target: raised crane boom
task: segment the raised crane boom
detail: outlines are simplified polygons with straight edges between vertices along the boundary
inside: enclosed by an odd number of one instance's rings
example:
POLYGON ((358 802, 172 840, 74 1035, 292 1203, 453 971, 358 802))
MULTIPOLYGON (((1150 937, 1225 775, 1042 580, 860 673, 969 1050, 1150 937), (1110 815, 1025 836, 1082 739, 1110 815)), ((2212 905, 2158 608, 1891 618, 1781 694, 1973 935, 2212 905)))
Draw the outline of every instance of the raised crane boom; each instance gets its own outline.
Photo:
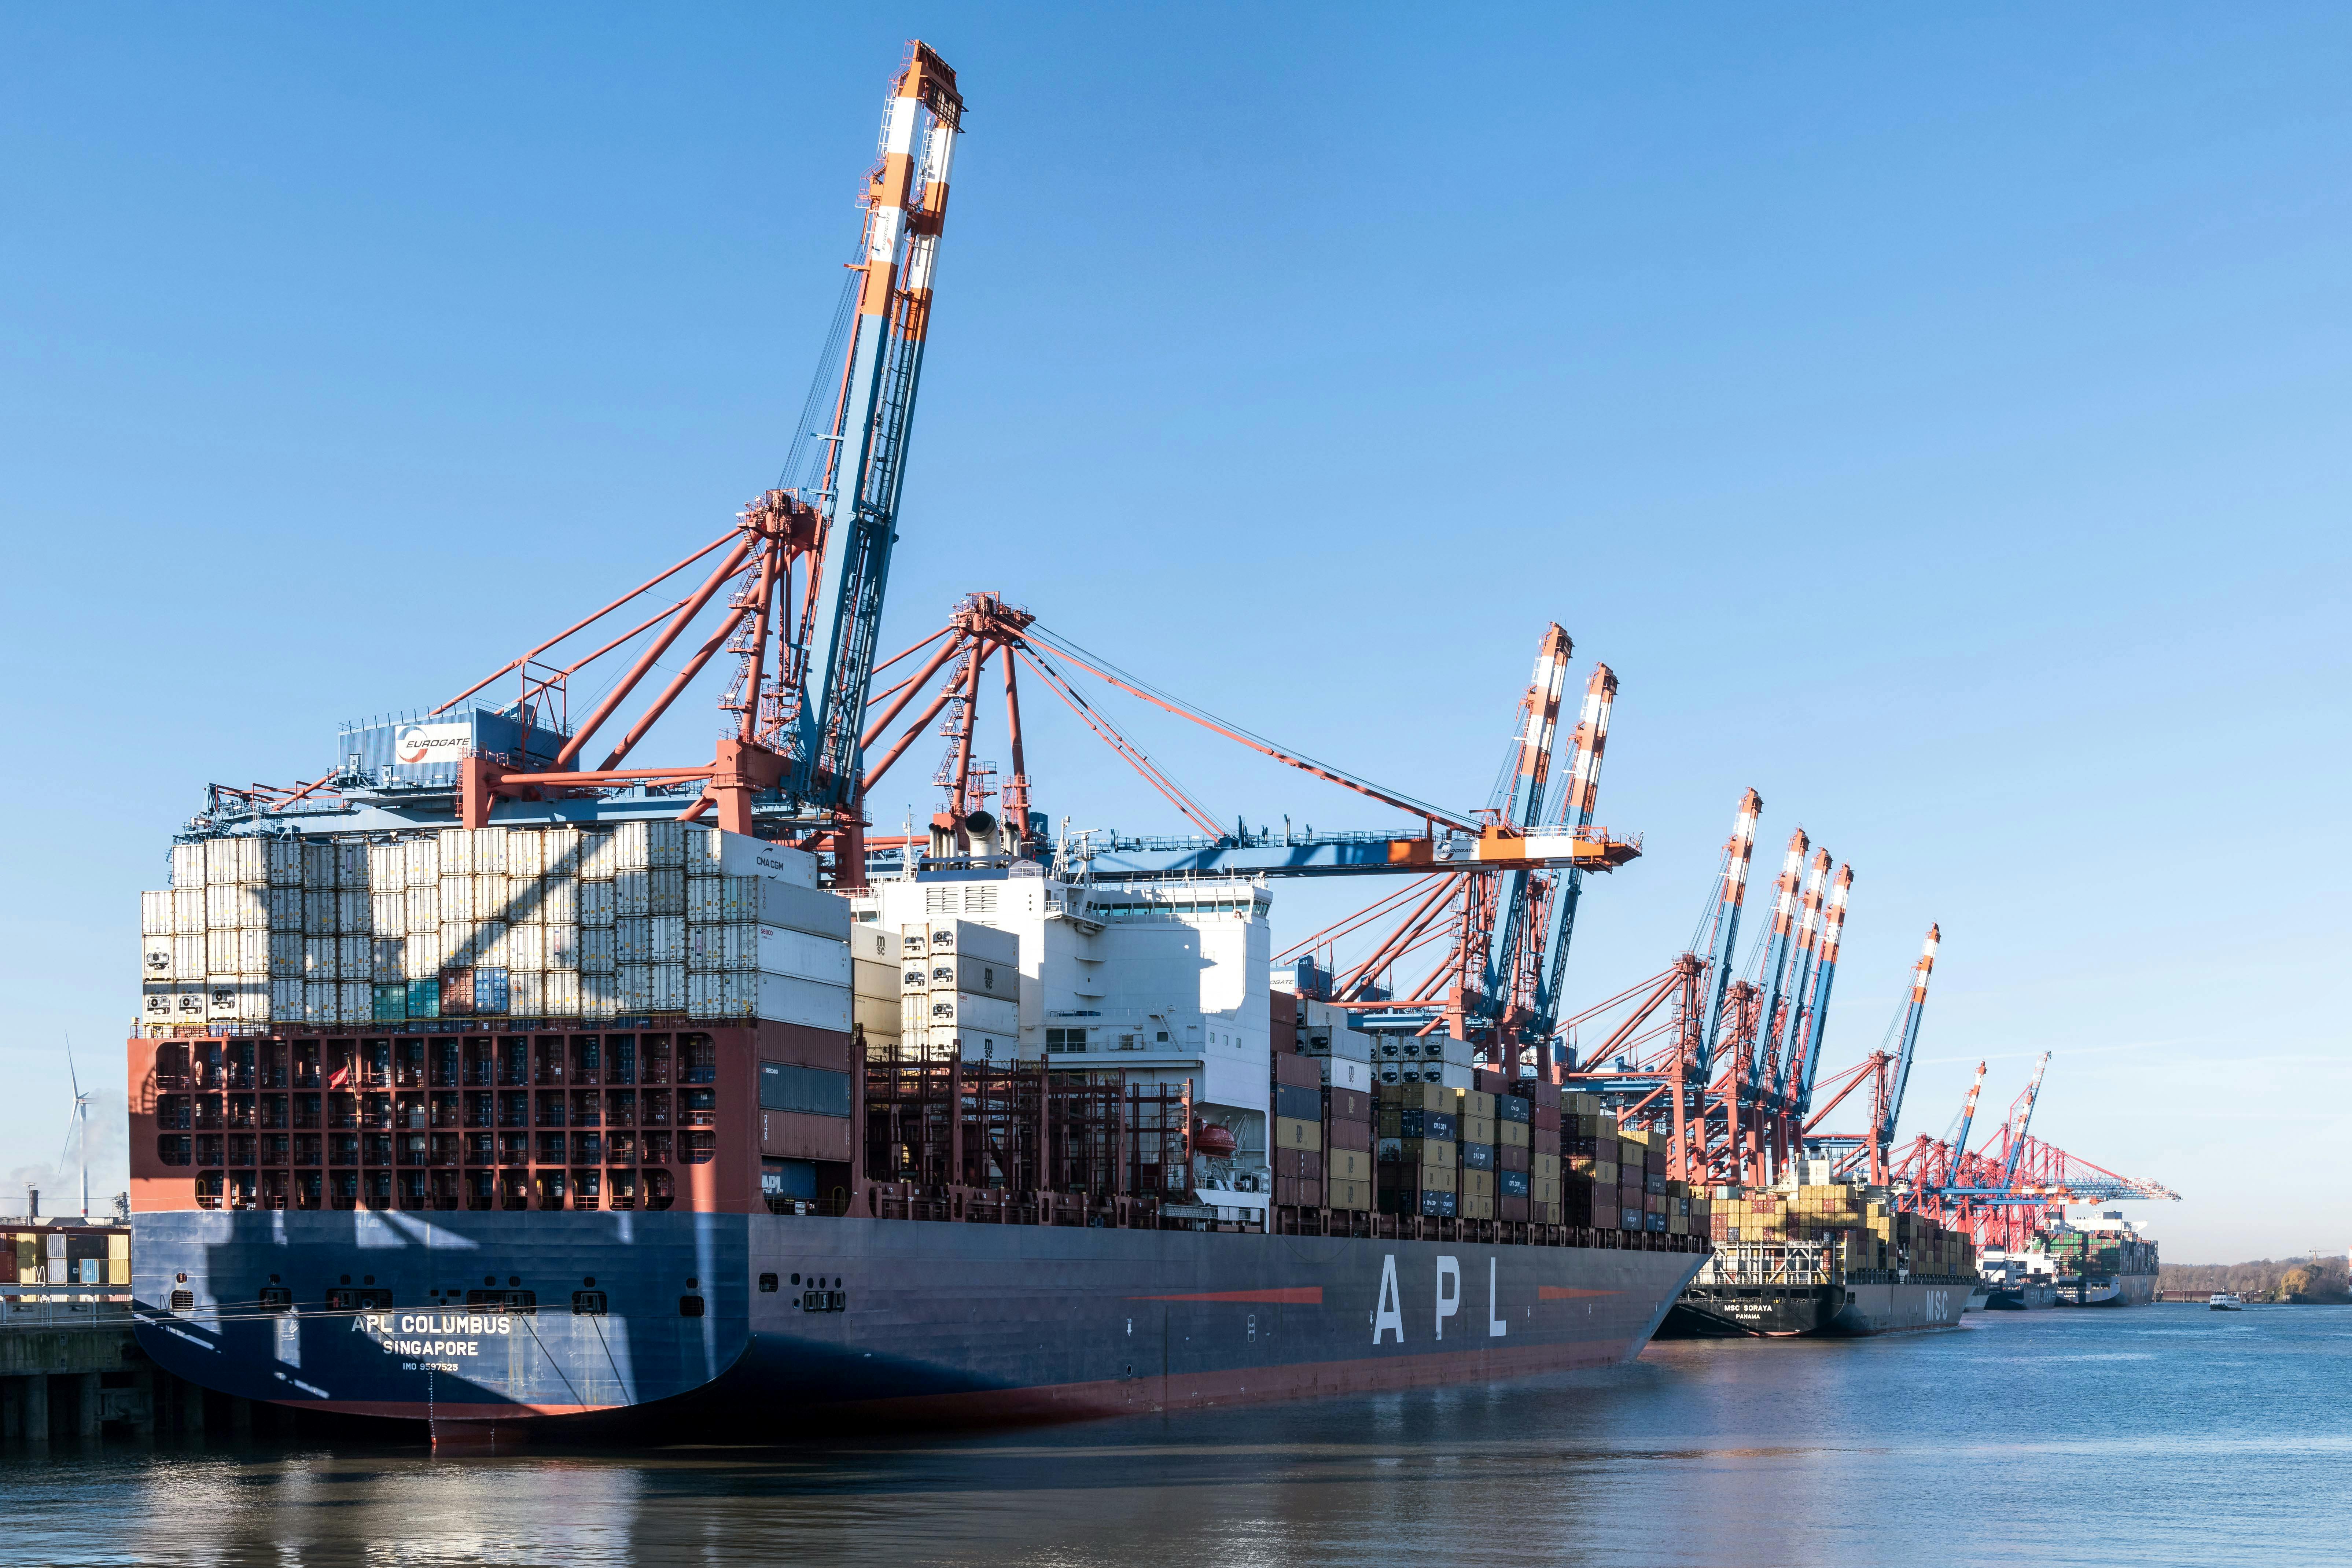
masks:
POLYGON ((1726 847, 1724 871, 1712 919, 1713 928, 1706 956, 1713 978, 1695 1073, 1703 1079, 1711 1077, 1734 963, 1738 929, 1753 855, 1755 832, 1762 804, 1760 795, 1751 787, 1744 793, 1732 836, 1726 847))
POLYGON ((827 536, 807 643, 814 661, 799 712, 791 777, 793 793, 813 806, 837 810, 854 803, 860 787, 864 716, 930 308, 937 246, 943 224, 953 151, 963 109, 953 71, 928 47, 916 41, 885 114, 880 167, 868 184, 862 276, 819 504, 827 536))
POLYGON ((1800 1118, 1810 1110, 1820 1059, 1828 1006, 1841 948, 1843 925, 1853 879, 1851 863, 1840 867, 1829 898, 1805 1027, 1801 1060, 1795 1094, 1795 1110, 1800 1118))
POLYGON ((1939 926, 1932 924, 1924 942, 1921 956, 1913 972, 1913 983, 1901 1029, 1900 1044, 1895 1066, 1892 1088, 1874 1133, 1882 1168, 1890 1153, 1893 1136, 1913 1059, 1929 981, 1939 943, 1939 926))
MULTIPOLYGON (((1556 820, 1580 840, 1591 833, 1595 814, 1598 781, 1618 683, 1612 668, 1597 664, 1589 683, 1580 722, 1574 737, 1568 781, 1556 820)), ((1584 878, 1583 867, 1570 867, 1562 877, 1549 913, 1544 948, 1545 964, 1529 1035, 1540 1043, 1552 1034, 1557 1024, 1567 962, 1584 878)))
POLYGON ((2039 1089, 2052 1053, 2044 1052, 2038 1062, 2033 1075, 2011 1120, 2012 1125, 2008 1132, 2008 1150, 2000 1186, 2004 1193, 2013 1188, 2021 1157, 2023 1152, 2039 1089))

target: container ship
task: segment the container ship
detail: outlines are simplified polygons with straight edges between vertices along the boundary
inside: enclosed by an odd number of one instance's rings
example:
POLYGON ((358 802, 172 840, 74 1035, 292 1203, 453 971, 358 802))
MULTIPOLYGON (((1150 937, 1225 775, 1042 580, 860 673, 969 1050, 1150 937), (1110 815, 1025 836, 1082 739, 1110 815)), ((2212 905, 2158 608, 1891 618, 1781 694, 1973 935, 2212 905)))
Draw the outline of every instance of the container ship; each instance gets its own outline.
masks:
POLYGON ((2159 1247, 2116 1210, 2103 1213, 2099 1225, 2091 1229, 2063 1228, 2042 1237, 2056 1306, 2110 1307, 2150 1304, 2157 1299, 2159 1247))
POLYGON ((304 1409, 429 1423, 436 1440, 752 1412, 770 1433, 845 1417, 915 1422, 1075 1416, 1474 1380, 1624 1361, 1637 1352, 1707 1253, 1707 1200, 1665 1182, 1663 1142, 1561 1091, 1558 1062, 1473 1053, 1468 1006, 1434 1017, 1389 1011, 1382 1041, 1270 962, 1268 875, 1402 874, 1486 894, 1496 877, 1612 868, 1640 850, 1589 825, 1601 723, 1582 727, 1575 813, 1541 815, 1569 639, 1554 626, 1543 642, 1508 811, 1449 813, 1320 766, 1150 695, 1234 740, 1422 819, 1400 829, 1297 834, 1222 827, 1066 686, 1068 665, 1137 689, 991 594, 969 596, 940 632, 877 664, 877 637, 963 101, 952 69, 917 42, 889 89, 859 253, 785 476, 705 547, 432 710, 345 727, 330 773, 300 786, 216 787, 172 847, 170 886, 142 894, 142 1018, 128 1045, 134 1296, 147 1353, 198 1385, 304 1409), (1198 839, 1049 843, 1023 759, 1015 655, 1202 828, 1198 839), (867 790, 945 714, 947 800, 925 836, 868 839, 867 790), (653 764, 633 751, 714 658, 731 671, 709 762, 653 764), (981 675, 1000 658, 1012 767, 1000 778, 972 748, 981 675), (573 680, 595 703, 574 721, 573 680))
POLYGON ((852 897, 820 888, 814 854, 676 821, 576 820, 398 830, 349 804, 304 821, 328 832, 205 837, 175 846, 173 887, 144 895, 148 973, 251 953, 263 974, 144 982, 150 1017, 128 1045, 139 1340, 160 1365, 206 1388, 300 1408, 425 1422, 444 1439, 587 1417, 755 1407, 779 1428, 815 1412, 915 1422, 1075 1416, 1482 1379, 1627 1360, 1706 1258, 1705 1225, 1631 1209, 1562 1163, 1563 1137, 1593 1141, 1605 1120, 1551 1085, 1433 1064, 1412 1081, 1374 1082, 1374 1043, 1342 1011, 1274 987, 1265 960, 1268 895, 1252 883, 1085 884, 1031 862, 884 880, 852 897))
POLYGON ((1674 1306, 1659 1332, 1662 1338, 1792 1336, 1852 1337, 1956 1326, 1981 1287, 1970 1238, 1929 1216, 1896 1207, 1887 1189, 1831 1180, 1828 1161, 1799 1161, 1781 1185, 1717 1200, 1713 1254, 1674 1306))

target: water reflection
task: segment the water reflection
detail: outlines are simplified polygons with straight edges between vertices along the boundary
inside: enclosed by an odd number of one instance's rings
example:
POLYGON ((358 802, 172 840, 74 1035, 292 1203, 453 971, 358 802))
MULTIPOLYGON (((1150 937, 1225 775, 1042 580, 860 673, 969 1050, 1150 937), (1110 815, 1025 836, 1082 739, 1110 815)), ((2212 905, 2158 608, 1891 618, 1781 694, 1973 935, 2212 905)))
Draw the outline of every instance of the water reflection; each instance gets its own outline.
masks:
POLYGON ((1498 1563, 2137 1563, 2201 1559, 2214 1549, 2309 1562, 2352 1524, 2341 1481, 2352 1469, 2352 1426, 2340 1397, 2352 1365, 2352 1310, 2289 1309, 2210 1329, 2166 1309, 1988 1317, 1953 1333, 1860 1343, 1655 1346, 1637 1366, 1528 1383, 996 1434, 795 1446, 551 1453, 436 1460, 418 1450, 64 1451, 44 1460, 11 1453, 12 1561, 172 1563, 871 1563, 1201 1565, 1498 1563))

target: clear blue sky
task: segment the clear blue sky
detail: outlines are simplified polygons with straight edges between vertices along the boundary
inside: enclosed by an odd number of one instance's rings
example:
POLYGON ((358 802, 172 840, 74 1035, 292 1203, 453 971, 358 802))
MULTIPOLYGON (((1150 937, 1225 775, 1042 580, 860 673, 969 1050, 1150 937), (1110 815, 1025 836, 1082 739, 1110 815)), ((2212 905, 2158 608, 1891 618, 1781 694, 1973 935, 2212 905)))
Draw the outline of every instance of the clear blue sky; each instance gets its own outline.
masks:
MULTIPOLYGON (((1992 1111, 2055 1049, 2038 1130, 2101 1163, 2168 1181, 2189 1201, 2148 1211, 2176 1260, 2248 1258, 2348 1240, 2343 873, 2347 422, 2352 419, 2352 22, 2339 7, 1598 8, 823 8, 12 7, 0 16, 0 492, 10 545, 0 1176, 54 1161, 66 1115, 65 1033, 120 1122, 122 1027, 136 1005, 136 900, 205 782, 309 777, 331 764, 337 721, 436 700, 720 528, 779 468, 858 219, 853 199, 904 38, 921 34, 959 68, 970 100, 887 629, 909 641, 969 588, 1000 589, 1064 632, 1238 720, 1427 798, 1483 801, 1540 629, 1555 617, 1623 681, 1601 815, 1649 851, 1590 897, 1571 984, 1592 998, 1661 967, 1687 937, 1741 787, 1765 795, 1764 861, 1798 823, 1857 868, 1829 1065, 1876 1044, 1929 920, 1947 936, 1904 1131, 1941 1131, 1980 1056, 1992 1111)), ((1141 716, 1135 731, 1224 813, 1374 826, 1378 809, 1141 716)), ((1080 825, 1178 826, 1104 755, 1041 717, 1039 805, 1080 825)), ((1282 888, 1277 931, 1312 930, 1337 895, 1282 888)), ((661 742, 698 755, 715 721, 698 700, 661 742)))

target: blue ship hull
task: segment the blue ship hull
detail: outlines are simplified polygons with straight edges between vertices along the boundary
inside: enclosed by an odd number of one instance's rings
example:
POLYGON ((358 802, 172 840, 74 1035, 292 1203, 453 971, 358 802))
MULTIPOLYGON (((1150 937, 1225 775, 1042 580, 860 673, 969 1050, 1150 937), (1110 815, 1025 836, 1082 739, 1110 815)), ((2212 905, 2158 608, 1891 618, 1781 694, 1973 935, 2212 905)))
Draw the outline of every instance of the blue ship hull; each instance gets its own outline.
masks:
POLYGON ((1497 1378, 1631 1360, 1706 1257, 1706 1253, 691 1213, 184 1212, 138 1215, 133 1250, 142 1348, 164 1369, 212 1390, 299 1408, 446 1423, 605 1424, 616 1415, 756 1411, 755 1423, 782 1436, 803 1411, 916 1424, 1062 1418, 1497 1378), (467 1305, 467 1293, 518 1288, 536 1295, 530 1312, 467 1305), (330 1306, 330 1289, 387 1291, 391 1305, 330 1306), (572 1291, 601 1291, 603 1311, 574 1312, 572 1291), (267 1289, 290 1291, 291 1307, 266 1302, 267 1289))

